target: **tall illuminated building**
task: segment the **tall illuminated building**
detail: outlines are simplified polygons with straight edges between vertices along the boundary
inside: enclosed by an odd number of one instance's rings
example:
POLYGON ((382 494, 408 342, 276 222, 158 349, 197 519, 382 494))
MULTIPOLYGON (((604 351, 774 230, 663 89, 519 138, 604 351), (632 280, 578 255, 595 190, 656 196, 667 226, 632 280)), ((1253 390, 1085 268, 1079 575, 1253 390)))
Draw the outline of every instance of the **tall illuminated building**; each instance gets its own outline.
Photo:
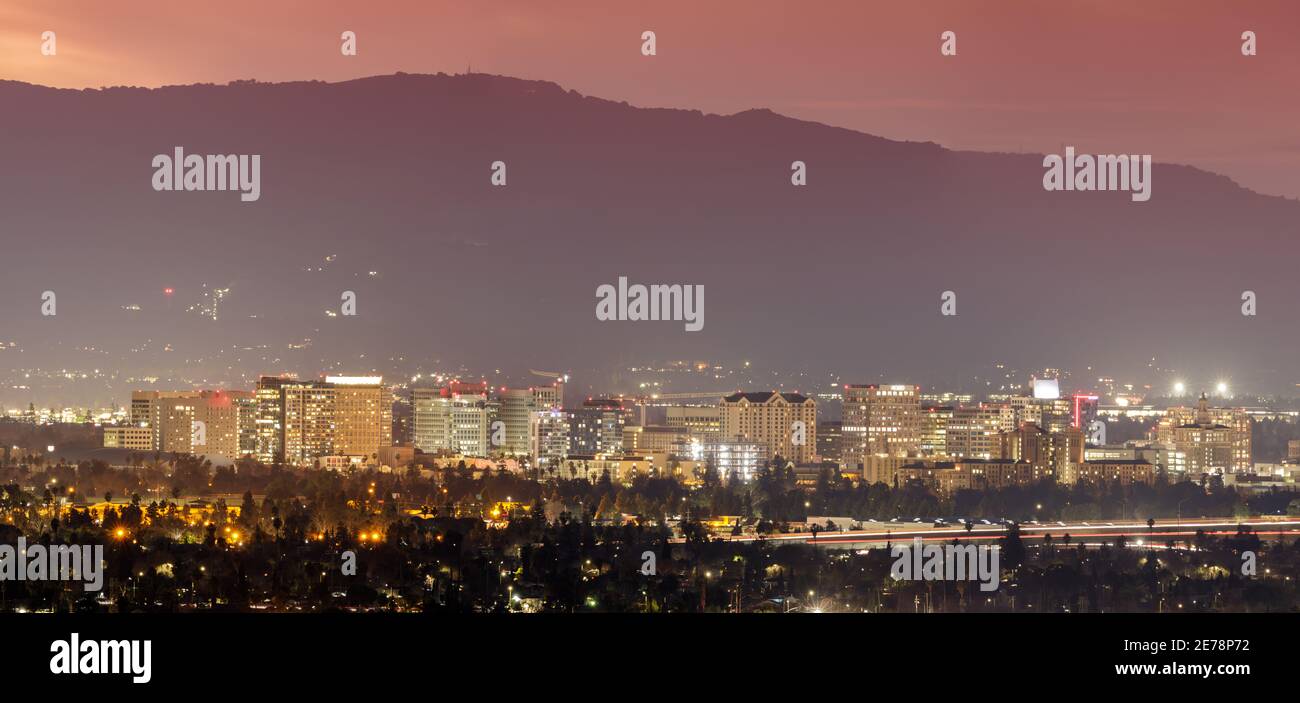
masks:
POLYGON ((915 385, 850 385, 843 387, 843 432, 847 450, 851 455, 915 456, 920 449, 921 416, 920 387, 915 385))
POLYGON ((257 447, 257 426, 256 422, 258 407, 256 391, 232 392, 232 399, 237 408, 238 418, 238 452, 240 457, 247 458, 255 458, 257 447))
POLYGON ((1034 467, 1037 477, 1055 477, 1058 481, 1067 476, 1071 466, 1084 461, 1084 435, 1081 429, 1069 426, 1057 432, 1048 432, 1034 423, 1022 423, 1016 429, 1000 434, 1001 447, 999 457, 1003 459, 1028 462, 1034 467))
POLYGON ((334 404, 335 398, 334 390, 326 384, 318 382, 291 381, 281 385, 282 413, 281 417, 283 461, 291 465, 306 466, 314 465, 321 459, 333 455, 334 404))
POLYGON ((628 420, 628 412, 617 399, 589 399, 580 407, 568 411, 569 421, 570 451, 576 454, 604 454, 621 452, 623 448, 623 432, 628 420))
POLYGON ((490 423, 486 383, 453 382, 442 388, 417 388, 412 393, 414 442, 416 448, 427 453, 457 453, 469 456, 488 456, 490 449, 490 423))
POLYGON ((334 393, 334 406, 332 455, 365 461, 377 460, 379 448, 392 446, 392 395, 388 387, 383 384, 382 377, 342 376, 326 377, 326 383, 334 393))
POLYGON ((254 394, 255 414, 254 421, 255 447, 254 456, 260 462, 268 464, 284 462, 283 407, 282 385, 295 380, 287 377, 264 376, 259 378, 254 394))
POLYGON ((1183 407, 1169 408, 1154 430, 1154 440, 1182 454, 1186 472, 1193 476, 1210 473, 1248 473, 1252 467, 1251 420, 1243 408, 1209 408, 1207 396, 1202 394, 1195 409, 1183 407))
POLYGON ((977 406, 956 408, 948 423, 945 437, 948 457, 989 459, 1001 456, 1001 433, 1015 429, 1015 414, 1012 408, 1006 405, 994 404, 981 404, 977 406))
POLYGON ((570 454, 569 416, 565 411, 555 408, 540 410, 532 414, 533 427, 530 432, 532 443, 529 451, 536 465, 543 468, 553 467, 570 454))
POLYGON ((769 459, 779 456, 798 464, 809 463, 815 455, 817 444, 816 434, 817 426, 816 402, 813 398, 796 393, 768 392, 737 393, 724 397, 720 404, 720 438, 722 442, 746 441, 759 443, 767 450, 769 459))
POLYGON ((493 448, 509 455, 529 455, 532 444, 533 418, 534 413, 539 410, 539 400, 544 403, 549 401, 538 396, 535 389, 502 389, 499 394, 499 418, 503 424, 502 429, 504 434, 502 446, 493 448))
POLYGON ((948 426, 954 415, 954 407, 949 405, 928 405, 922 408, 920 416, 920 432, 919 449, 922 456, 930 457, 947 456, 947 436, 948 426))
MULTIPOLYGON (((1011 408, 1014 416, 1014 425, 1032 423, 1050 432, 1058 432, 1074 424, 1075 400, 1056 397, 1042 397, 1014 396, 1006 399, 1006 405, 1011 408)), ((1044 382, 1040 378, 1039 385, 1044 382)))

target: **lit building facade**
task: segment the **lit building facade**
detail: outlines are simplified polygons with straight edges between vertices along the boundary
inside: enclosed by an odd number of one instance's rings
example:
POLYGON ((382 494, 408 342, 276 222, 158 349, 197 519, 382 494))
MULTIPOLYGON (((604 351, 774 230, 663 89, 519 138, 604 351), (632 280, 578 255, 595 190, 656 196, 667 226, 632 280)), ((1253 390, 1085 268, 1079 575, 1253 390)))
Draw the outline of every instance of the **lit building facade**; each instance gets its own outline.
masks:
POLYGON ((677 427, 686 428, 690 433, 692 437, 701 441, 716 439, 721 431, 721 411, 719 407, 715 406, 671 406, 666 409, 666 415, 665 424, 670 427, 677 427))
POLYGON ((763 444, 769 453, 767 458, 781 457, 797 464, 810 463, 815 455, 817 443, 816 437, 817 421, 815 399, 796 393, 770 392, 736 393, 723 398, 720 405, 720 435, 723 442, 745 441, 763 444))
POLYGON ((1186 472, 1192 475, 1219 473, 1249 473, 1252 465, 1251 420, 1245 410, 1240 408, 1209 408, 1207 398, 1203 393, 1195 409, 1183 407, 1169 408, 1154 430, 1154 440, 1184 454, 1186 472))
MULTIPOLYGON (((204 456, 218 460, 233 460, 241 456, 241 408, 246 408, 251 393, 243 391, 210 390, 206 391, 136 391, 132 393, 131 422, 136 429, 149 429, 149 449, 169 453, 185 453, 204 456)), ((105 442, 129 441, 134 448, 142 443, 140 433, 116 433, 110 438, 106 435, 105 442)))
POLYGON ((444 388, 430 389, 415 389, 412 396, 414 437, 414 447, 426 453, 456 453, 480 457, 488 456, 490 423, 486 384, 470 384, 455 382, 444 388))
POLYGON ((576 454, 610 454, 622 452, 624 448, 623 434, 627 421, 628 414, 620 401, 613 399, 591 399, 584 402, 582 407, 568 411, 569 421, 570 452, 576 454))
POLYGON ((989 459, 999 457, 1001 453, 1001 433, 1015 429, 1014 411, 1009 406, 996 404, 981 404, 973 407, 963 407, 954 409, 953 416, 948 423, 945 437, 948 457, 969 458, 989 459))
POLYGON ((1028 461, 1043 475, 1063 477, 1071 464, 1076 464, 1084 460, 1084 436, 1081 429, 1067 426, 1055 432, 1049 432, 1033 423, 1022 423, 1019 427, 1000 436, 1001 448, 998 457, 1005 460, 1028 461))
POLYGON ((897 474, 899 485, 918 484, 942 494, 949 495, 959 490, 971 489, 978 490, 994 490, 1013 486, 1031 484, 1050 477, 1028 461, 968 459, 953 461, 926 461, 909 464, 899 469, 897 474))
POLYGON ((1105 485, 1117 482, 1125 486, 1137 483, 1152 485, 1155 481, 1157 467, 1143 459, 1130 460, 1124 459, 1103 459, 1105 460, 1084 461, 1074 465, 1064 478, 1066 483, 1073 484, 1082 482, 1100 485, 1105 485))
POLYGON ((381 377, 365 377, 336 376, 325 378, 334 395, 333 406, 334 411, 332 455, 346 457, 354 462, 359 458, 364 462, 378 461, 378 449, 392 446, 392 396, 389 388, 384 385, 381 377))
POLYGON ((543 468, 553 468, 570 453, 569 428, 570 419, 565 411, 555 408, 536 411, 531 415, 532 427, 530 434, 532 441, 530 453, 536 465, 543 468))
MULTIPOLYGON (((499 407, 498 416, 503 425, 503 437, 502 446, 495 448, 505 454, 512 455, 528 455, 533 444, 532 432, 534 427, 533 416, 539 410, 539 398, 535 389, 502 389, 499 395, 499 407)), ((543 399, 540 402, 550 402, 543 399)))
POLYGON ((921 420, 920 386, 895 384, 891 385, 845 385, 843 391, 843 429, 847 454, 853 455, 916 456, 920 450, 921 420))
POLYGON ((926 457, 948 456, 947 436, 948 426, 954 415, 954 407, 949 405, 928 405, 923 407, 920 416, 920 427, 919 450, 920 455, 926 457))

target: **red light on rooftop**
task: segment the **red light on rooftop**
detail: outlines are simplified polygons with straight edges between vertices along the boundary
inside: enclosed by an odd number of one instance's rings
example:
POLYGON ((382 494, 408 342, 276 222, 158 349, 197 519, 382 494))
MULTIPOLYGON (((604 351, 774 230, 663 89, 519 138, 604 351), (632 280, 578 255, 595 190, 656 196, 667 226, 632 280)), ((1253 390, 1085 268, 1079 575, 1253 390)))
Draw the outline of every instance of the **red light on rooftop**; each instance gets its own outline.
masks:
POLYGON ((168 287, 163 289, 164 294, 169 296, 173 294, 174 293, 174 289, 170 287, 168 287))

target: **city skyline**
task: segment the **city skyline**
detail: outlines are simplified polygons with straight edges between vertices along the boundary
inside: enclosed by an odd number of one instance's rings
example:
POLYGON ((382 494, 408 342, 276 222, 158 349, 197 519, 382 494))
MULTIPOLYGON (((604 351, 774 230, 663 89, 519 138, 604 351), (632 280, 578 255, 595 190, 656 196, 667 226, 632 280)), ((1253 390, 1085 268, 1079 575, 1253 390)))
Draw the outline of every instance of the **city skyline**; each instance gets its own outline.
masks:
MULTIPOLYGON (((629 662, 702 661, 746 673, 759 658, 829 678, 842 655, 858 657, 867 623, 886 669, 929 693, 969 692, 985 681, 1032 684, 1065 669, 1099 682, 1286 679, 1286 619, 1300 613, 1300 238, 1300 0, 1027 0, 898 2, 730 0, 612 3, 599 0, 216 0, 0 0, 0 622, 0 662, 45 690, 67 683, 176 690, 235 671, 282 686, 383 693, 383 680, 490 681, 506 692, 555 680, 556 657, 495 657, 536 641, 559 653, 590 649, 592 624, 637 624, 616 639, 621 664, 582 666, 581 686, 623 694, 629 662), (435 647, 430 674, 391 656, 435 647), (336 648, 346 666, 321 669, 336 648)), ((640 687, 666 691, 676 679, 654 667, 640 687)), ((734 678, 716 678, 695 693, 735 695, 734 678)))
MULTIPOLYGON (((997 438, 1030 424, 1054 435, 1069 428, 1086 433, 1089 446, 1106 444, 1106 420, 1149 422, 1144 434, 1164 447, 1209 445, 1209 438, 1180 439, 1179 428, 1220 426, 1244 438, 1231 449, 1232 472, 1249 471, 1252 461, 1249 419, 1296 420, 1300 411, 1287 405, 1244 406, 1223 383, 1213 393, 1178 390, 1167 396, 1147 396, 1123 390, 1101 396, 1090 392, 1060 392, 1060 377, 1036 378, 1005 392, 974 396, 904 384, 845 384, 828 393, 764 391, 610 394, 573 398, 569 375, 533 372, 552 381, 514 388, 452 377, 392 383, 379 376, 261 376, 253 389, 133 390, 125 410, 76 413, 45 409, 9 410, 3 418, 29 424, 84 423, 102 427, 102 447, 136 451, 198 454, 223 463, 253 458, 262 463, 312 464, 331 457, 334 469, 400 459, 402 446, 417 453, 453 452, 467 457, 514 456, 544 465, 567 455, 617 454, 649 449, 677 455, 710 437, 757 442, 756 451, 800 463, 841 458, 841 453, 913 461, 920 457, 1019 457, 1024 450, 1010 450, 997 438), (972 434, 962 440, 955 430, 972 434)), ((1173 465, 1185 472, 1180 458, 1173 465)))

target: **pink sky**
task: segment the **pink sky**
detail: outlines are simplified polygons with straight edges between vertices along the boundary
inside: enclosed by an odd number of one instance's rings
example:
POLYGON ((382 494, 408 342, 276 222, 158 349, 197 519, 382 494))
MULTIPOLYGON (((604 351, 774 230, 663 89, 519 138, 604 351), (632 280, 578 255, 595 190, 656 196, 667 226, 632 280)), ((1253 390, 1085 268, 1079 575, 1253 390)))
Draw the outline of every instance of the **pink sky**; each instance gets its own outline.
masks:
POLYGON ((853 1, 682 0, 636 3, 626 0, 515 0, 442 2, 437 0, 228 0, 219 4, 157 0, 6 0, 0 7, 0 77, 59 87, 146 86, 253 78, 265 81, 309 79, 338 80, 384 73, 477 71, 548 80, 585 93, 644 106, 680 107, 727 113, 755 107, 898 139, 935 141, 951 148, 1055 152, 1067 144, 1089 152, 1151 153, 1157 161, 1186 163, 1224 174, 1259 192, 1300 197, 1300 6, 1295 0, 1127 0, 853 1), (947 29, 958 33, 958 56, 939 56, 939 34, 947 29), (343 57, 338 35, 346 29, 358 33, 359 56, 343 57), (649 28, 658 34, 658 56, 640 56, 640 34, 649 28), (1259 56, 1242 57, 1240 34, 1251 29, 1259 36, 1259 56), (58 33, 58 55, 42 57, 39 38, 46 29, 58 33))

